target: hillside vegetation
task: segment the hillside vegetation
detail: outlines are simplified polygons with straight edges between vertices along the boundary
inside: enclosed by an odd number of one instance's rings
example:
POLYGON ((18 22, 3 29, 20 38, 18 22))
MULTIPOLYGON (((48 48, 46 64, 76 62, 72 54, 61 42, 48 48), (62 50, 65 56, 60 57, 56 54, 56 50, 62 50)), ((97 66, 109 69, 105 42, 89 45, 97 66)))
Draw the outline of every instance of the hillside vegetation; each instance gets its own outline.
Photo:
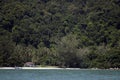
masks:
POLYGON ((95 67, 100 68, 113 68, 117 67, 120 68, 120 0, 0 0, 0 66, 23 66, 25 62, 33 62, 37 65, 44 65, 64 67, 68 67, 89 68, 95 67))

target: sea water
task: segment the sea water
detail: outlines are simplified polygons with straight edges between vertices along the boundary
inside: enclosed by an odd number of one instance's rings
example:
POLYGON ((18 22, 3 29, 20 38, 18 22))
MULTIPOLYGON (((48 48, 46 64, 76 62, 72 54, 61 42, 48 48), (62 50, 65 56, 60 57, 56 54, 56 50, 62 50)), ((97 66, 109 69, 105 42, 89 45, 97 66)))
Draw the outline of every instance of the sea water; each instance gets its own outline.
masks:
POLYGON ((17 69, 13 70, 0 70, 0 80, 120 80, 120 70, 80 70, 82 69, 78 70, 63 70, 65 69, 61 70, 28 70, 17 69))

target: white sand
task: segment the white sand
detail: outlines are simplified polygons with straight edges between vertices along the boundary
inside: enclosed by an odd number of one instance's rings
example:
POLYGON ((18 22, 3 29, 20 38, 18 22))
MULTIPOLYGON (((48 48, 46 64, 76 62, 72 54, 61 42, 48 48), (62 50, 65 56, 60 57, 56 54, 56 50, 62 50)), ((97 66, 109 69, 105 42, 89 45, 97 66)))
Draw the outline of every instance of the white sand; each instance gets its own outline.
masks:
POLYGON ((81 68, 63 68, 51 67, 0 67, 0 69, 64 69, 73 70, 77 70, 81 68))
POLYGON ((0 69, 16 69, 13 67, 0 67, 0 69))
MULTIPOLYGON (((30 69, 37 70, 38 69, 43 70, 41 69, 45 70, 43 69, 50 70, 50 69, 57 70, 100 70, 102 69, 94 68, 83 69, 79 68, 64 68, 52 67, 0 67, 0 69, 30 69)), ((120 70, 119 68, 111 68, 113 69, 109 68, 111 69, 104 69, 107 70, 120 70)))

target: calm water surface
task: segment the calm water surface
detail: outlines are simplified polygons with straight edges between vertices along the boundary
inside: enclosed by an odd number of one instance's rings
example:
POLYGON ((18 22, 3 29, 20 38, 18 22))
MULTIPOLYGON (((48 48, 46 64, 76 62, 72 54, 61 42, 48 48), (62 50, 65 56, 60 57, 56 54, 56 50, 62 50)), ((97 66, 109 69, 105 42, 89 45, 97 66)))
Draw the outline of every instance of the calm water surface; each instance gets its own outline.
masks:
POLYGON ((120 80, 120 70, 0 70, 0 80, 120 80))

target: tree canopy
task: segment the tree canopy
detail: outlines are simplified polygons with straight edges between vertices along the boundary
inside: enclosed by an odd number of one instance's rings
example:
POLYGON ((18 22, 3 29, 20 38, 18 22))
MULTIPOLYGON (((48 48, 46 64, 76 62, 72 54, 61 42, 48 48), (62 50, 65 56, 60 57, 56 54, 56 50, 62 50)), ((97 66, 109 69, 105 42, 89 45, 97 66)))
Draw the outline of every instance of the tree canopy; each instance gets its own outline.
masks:
POLYGON ((33 62, 38 65, 50 65, 64 67, 78 67, 82 68, 95 67, 101 68, 120 67, 120 1, 118 0, 0 0, 0 66, 22 66, 26 62, 33 62))

